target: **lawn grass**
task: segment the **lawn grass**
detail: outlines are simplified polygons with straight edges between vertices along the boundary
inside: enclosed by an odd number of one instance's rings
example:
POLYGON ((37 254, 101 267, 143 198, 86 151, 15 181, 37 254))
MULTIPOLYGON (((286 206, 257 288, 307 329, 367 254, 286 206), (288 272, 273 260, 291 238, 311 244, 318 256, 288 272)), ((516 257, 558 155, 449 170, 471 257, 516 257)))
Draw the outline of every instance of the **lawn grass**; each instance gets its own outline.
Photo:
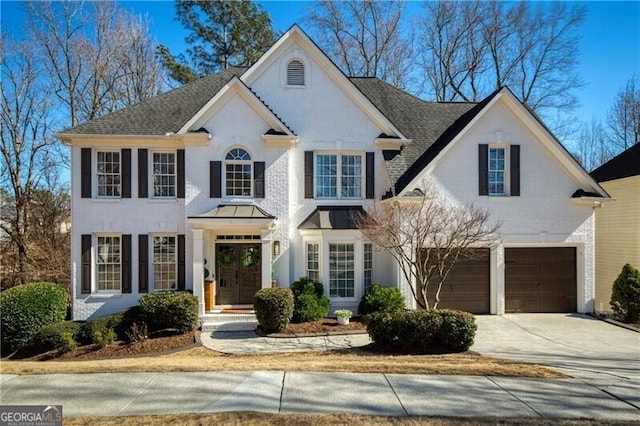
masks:
POLYGON ((378 354, 358 349, 331 351, 261 354, 253 355, 226 355, 201 347, 164 355, 85 361, 0 361, 0 372, 6 374, 66 374, 77 373, 140 372, 188 372, 211 371, 277 371, 322 372, 382 373, 391 374, 426 374, 525 377, 550 378, 564 378, 568 376, 537 365, 467 353, 439 355, 406 355, 378 354))

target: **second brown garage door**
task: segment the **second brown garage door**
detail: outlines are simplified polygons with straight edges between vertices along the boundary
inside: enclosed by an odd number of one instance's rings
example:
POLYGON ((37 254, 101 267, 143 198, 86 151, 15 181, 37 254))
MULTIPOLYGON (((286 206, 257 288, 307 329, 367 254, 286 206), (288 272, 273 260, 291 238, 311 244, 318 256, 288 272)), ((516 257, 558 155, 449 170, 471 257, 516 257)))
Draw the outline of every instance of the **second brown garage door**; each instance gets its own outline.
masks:
MULTIPOLYGON (((486 314, 490 312, 490 284, 489 249, 477 249, 472 258, 468 259, 460 260, 454 265, 442 287, 438 307, 442 309, 446 308, 462 310, 477 314, 486 314)), ((435 299, 435 288, 429 288, 429 300, 431 304, 435 299)))
POLYGON ((572 247, 559 247, 555 248, 505 248, 505 312, 575 312, 577 284, 576 279, 576 249, 572 247))

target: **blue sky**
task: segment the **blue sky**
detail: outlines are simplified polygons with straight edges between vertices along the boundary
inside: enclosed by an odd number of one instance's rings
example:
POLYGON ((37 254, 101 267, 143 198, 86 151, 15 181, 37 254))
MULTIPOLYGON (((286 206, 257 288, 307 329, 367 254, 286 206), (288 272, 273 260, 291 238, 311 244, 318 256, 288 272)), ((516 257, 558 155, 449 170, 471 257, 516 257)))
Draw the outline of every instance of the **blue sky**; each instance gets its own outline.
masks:
MULTIPOLYGON (((587 85, 577 92, 581 106, 576 111, 576 115, 583 120, 589 120, 593 117, 604 120, 618 91, 633 73, 640 74, 640 1, 614 2, 588 2, 579 2, 586 7, 588 12, 586 22, 581 26, 580 59, 579 74, 587 85)), ((153 19, 153 31, 158 43, 167 44, 173 53, 178 53, 184 50, 184 38, 186 34, 182 26, 175 21, 174 1, 154 1, 121 1, 122 6, 139 13, 146 13, 153 19)), ((294 23, 301 23, 301 18, 306 8, 311 6, 312 2, 296 1, 261 1, 260 3, 270 14, 276 30, 284 31, 294 23)), ((24 17, 20 10, 20 2, 9 2, 2 0, 0 4, 1 21, 3 30, 18 32, 24 17)), ((409 2, 409 13, 415 13, 422 7, 420 2, 409 2)))

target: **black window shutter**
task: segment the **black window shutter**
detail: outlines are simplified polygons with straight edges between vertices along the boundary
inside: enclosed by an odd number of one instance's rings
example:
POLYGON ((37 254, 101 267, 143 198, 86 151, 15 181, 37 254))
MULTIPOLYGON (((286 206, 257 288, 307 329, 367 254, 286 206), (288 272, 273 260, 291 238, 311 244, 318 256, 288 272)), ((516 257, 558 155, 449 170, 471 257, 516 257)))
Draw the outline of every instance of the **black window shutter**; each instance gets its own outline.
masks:
POLYGON ((122 293, 131 293, 132 270, 131 261, 132 242, 132 238, 131 234, 121 235, 122 241, 122 258, 122 273, 121 271, 122 288, 121 289, 122 293))
POLYGON ((138 149, 138 198, 148 198, 148 149, 138 149))
POLYGON ((148 241, 149 239, 147 234, 140 234, 138 237, 138 260, 139 264, 138 273, 138 293, 148 293, 148 256, 149 258, 148 241))
POLYGON ((185 290, 185 276, 186 278, 185 271, 185 234, 178 234, 178 275, 177 290, 185 290))
POLYGON ((81 148, 81 198, 91 198, 92 189, 91 184, 91 180, 92 175, 91 170, 91 166, 92 148, 81 148))
POLYGON ((520 145, 511 145, 510 148, 510 196, 520 196, 520 145))
POLYGON ((375 152, 366 152, 366 199, 373 199, 375 196, 375 152))
POLYGON ((210 198, 221 198, 221 161, 210 161, 210 198))
POLYGON ((254 198, 265 198, 265 162, 254 162, 253 166, 254 168, 254 198))
POLYGON ((305 151, 304 164, 305 169, 304 184, 305 198, 313 198, 313 187, 314 171, 313 165, 314 155, 313 151, 305 151))
POLYGON ((185 149, 178 149, 177 152, 177 198, 185 198, 185 149))
POLYGON ((479 147, 479 195, 488 195, 488 144, 480 144, 479 147))
POLYGON ((121 149, 122 161, 122 175, 121 179, 122 191, 122 198, 131 198, 131 149, 121 149))
POLYGON ((92 264, 91 255, 92 235, 88 234, 81 234, 81 294, 90 294, 91 290, 92 264))

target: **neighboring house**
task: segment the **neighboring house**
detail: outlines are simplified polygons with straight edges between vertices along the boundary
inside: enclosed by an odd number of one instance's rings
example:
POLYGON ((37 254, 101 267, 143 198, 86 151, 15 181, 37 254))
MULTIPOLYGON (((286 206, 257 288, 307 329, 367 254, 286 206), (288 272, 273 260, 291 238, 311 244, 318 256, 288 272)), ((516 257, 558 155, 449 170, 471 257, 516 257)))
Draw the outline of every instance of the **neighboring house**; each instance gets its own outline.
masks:
POLYGON ((630 264, 636 268, 640 268, 640 144, 636 144, 611 160, 594 170, 590 175, 617 201, 610 203, 596 211, 596 295, 595 311, 602 313, 612 313, 610 302, 612 285, 626 263, 630 264))
POLYGON ((506 87, 479 103, 432 103, 423 101, 374 78, 347 78, 297 26, 290 28, 251 68, 226 70, 125 109, 56 134, 72 148, 72 270, 74 319, 113 312, 136 304, 141 294, 160 289, 191 289, 200 301, 200 315, 213 308, 205 303, 205 267, 215 285, 215 306, 251 304, 255 291, 272 285, 287 286, 301 276, 309 276, 323 283, 333 309, 355 308, 371 283, 399 286, 411 307, 415 305, 408 287, 392 257, 363 240, 353 221, 356 212, 370 209, 376 199, 410 196, 426 176, 455 203, 473 202, 492 211, 492 219, 502 223, 500 244, 483 250, 483 259, 458 265, 442 294, 442 306, 458 307, 479 313, 592 311, 594 294, 594 206, 609 197, 525 106, 506 87))

